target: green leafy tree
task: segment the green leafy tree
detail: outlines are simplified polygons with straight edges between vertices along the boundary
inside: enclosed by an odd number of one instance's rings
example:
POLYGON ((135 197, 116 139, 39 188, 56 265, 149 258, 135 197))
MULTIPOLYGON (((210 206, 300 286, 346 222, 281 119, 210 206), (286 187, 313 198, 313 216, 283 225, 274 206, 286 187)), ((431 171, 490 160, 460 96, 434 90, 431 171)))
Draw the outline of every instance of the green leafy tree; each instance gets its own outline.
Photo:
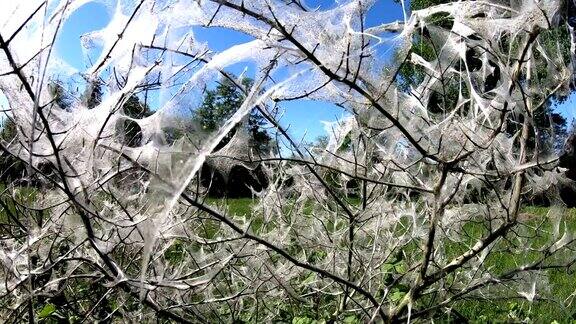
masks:
MULTIPOLYGON (((147 117, 153 114, 153 112, 147 103, 141 101, 139 97, 135 94, 132 94, 123 105, 123 111, 126 116, 136 119, 139 119, 147 117)), ((122 124, 121 135, 123 138, 123 143, 128 146, 133 147, 140 146, 142 141, 142 134, 141 129, 137 122, 130 120, 124 120, 122 124)))
MULTIPOLYGON (((0 155, 0 181, 6 182, 23 179, 26 174, 26 168, 24 163, 6 152, 2 152, 0 155)), ((52 103, 61 109, 67 110, 71 108, 74 102, 74 98, 70 91, 67 90, 64 84, 61 80, 54 80, 49 82, 47 88, 52 98, 52 103)), ((17 140, 17 126, 14 120, 8 116, 4 116, 1 126, 0 133, 0 139, 8 143, 14 140, 17 140)))
MULTIPOLYGON (((194 119, 204 131, 212 132, 220 128, 226 120, 234 114, 240 107, 245 99, 245 96, 231 80, 223 79, 215 89, 206 91, 202 105, 195 112, 194 119)), ((265 122, 264 117, 254 110, 250 114, 247 119, 229 133, 220 143, 216 149, 219 149, 227 144, 236 132, 239 127, 244 127, 250 135, 251 146, 258 152, 265 152, 271 145, 271 138, 264 128, 265 122)), ((252 82, 250 79, 243 79, 242 84, 248 88, 252 82)))
MULTIPOLYGON (((245 99, 244 93, 229 79, 223 79, 215 89, 206 91, 202 105, 195 112, 193 121, 205 131, 210 133, 219 130, 224 123, 240 108, 245 99)), ((243 167, 237 166, 233 167, 228 176, 229 181, 225 181, 221 174, 209 164, 205 164, 202 169, 201 176, 203 185, 208 187, 210 196, 250 197, 251 193, 250 188, 258 189, 267 186, 268 181, 260 166, 250 171, 243 167)), ((263 154, 269 151, 272 146, 272 139, 265 129, 265 118, 254 109, 248 116, 229 132, 217 146, 215 150, 217 151, 229 143, 238 130, 242 128, 249 134, 249 145, 252 151, 258 154, 263 154)), ((244 78, 241 84, 246 88, 250 88, 252 80, 244 78)))
MULTIPOLYGON (((131 94, 122 106, 123 113, 131 118, 138 119, 147 117, 153 114, 153 112, 147 103, 143 102, 136 94, 131 94)), ((132 147, 141 146, 142 136, 141 129, 137 122, 130 120, 124 120, 119 126, 118 131, 123 142, 123 144, 132 147)), ((104 94, 103 83, 98 78, 93 80, 87 80, 87 86, 82 96, 83 99, 88 109, 93 109, 101 103, 104 94)))
MULTIPOLYGON (((539 144, 538 150, 541 152, 560 151, 567 136, 567 120, 560 114, 553 111, 554 103, 561 103, 566 100, 570 92, 574 90, 574 84, 570 90, 551 93, 545 91, 535 96, 536 102, 545 101, 544 105, 534 113, 532 123, 533 129, 527 146, 534 151, 539 144)), ((429 16, 426 22, 427 26, 421 29, 420 33, 415 34, 411 52, 418 55, 428 61, 433 61, 438 58, 444 41, 432 38, 428 29, 436 27, 451 29, 453 22, 452 18, 442 12, 429 16)), ((570 41, 568 25, 572 24, 576 25, 576 12, 571 6, 571 1, 567 1, 565 13, 562 18, 565 23, 556 28, 543 32, 540 39, 540 45, 548 52, 560 57, 565 62, 570 62, 570 41)), ((459 91, 465 91, 466 85, 453 73, 442 73, 441 78, 442 87, 432 93, 427 106, 430 113, 442 115, 446 111, 457 105, 459 98, 459 91)), ((397 81, 401 90, 411 92, 411 86, 421 84, 427 74, 423 67, 406 60, 399 69, 397 81)), ((534 51, 535 68, 530 82, 536 87, 542 86, 543 90, 556 75, 554 70, 539 51, 534 51)), ((467 68, 472 71, 480 69, 482 65, 482 54, 481 49, 469 47, 466 52, 466 59, 460 63, 461 70, 467 68)), ((456 0, 414 0, 410 2, 410 11, 420 10, 433 6, 458 1, 456 0)), ((489 91, 497 87, 500 79, 500 70, 498 66, 489 62, 493 69, 492 74, 487 74, 484 91, 489 91)), ((512 135, 519 131, 523 122, 522 117, 511 115, 505 131, 512 135)), ((512 40, 504 39, 503 43, 513 48, 518 45, 512 40)), ((398 53, 396 60, 404 60, 398 53)), ((523 82, 527 81, 526 76, 522 76, 523 82)), ((462 111, 467 111, 467 104, 462 111)), ((509 37, 503 34, 503 38, 509 37)))
MULTIPOLYGON (((73 96, 66 89, 62 81, 56 80, 48 83, 48 90, 53 99, 52 103, 56 105, 62 109, 70 109, 74 101, 73 96)), ((5 116, 2 122, 0 133, 0 137, 2 140, 9 141, 15 137, 17 133, 17 127, 13 119, 9 117, 5 116)))

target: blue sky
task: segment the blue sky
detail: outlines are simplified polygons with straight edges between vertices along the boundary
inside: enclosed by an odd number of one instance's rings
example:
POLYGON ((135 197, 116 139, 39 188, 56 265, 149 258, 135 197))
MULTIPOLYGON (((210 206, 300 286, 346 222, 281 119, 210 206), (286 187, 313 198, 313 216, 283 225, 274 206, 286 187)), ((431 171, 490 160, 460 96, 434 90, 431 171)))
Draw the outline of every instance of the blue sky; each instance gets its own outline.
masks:
POLYGON ((559 105, 556 105, 555 109, 566 118, 569 127, 571 124, 572 120, 576 120, 576 93, 572 93, 568 99, 563 103, 559 105))
MULTIPOLYGON (((83 53, 80 43, 80 36, 85 33, 100 29, 106 26, 109 20, 110 14, 102 4, 89 3, 76 11, 64 25, 56 45, 56 52, 67 62, 80 71, 85 70, 89 65, 83 53)), ((281 104, 286 110, 282 121, 285 126, 290 125, 291 132, 297 138, 301 138, 306 134, 306 140, 310 141, 324 133, 322 121, 333 121, 343 116, 343 110, 329 103, 306 101, 301 100, 281 104)), ((195 36, 201 41, 205 41, 215 51, 220 51, 238 43, 249 41, 251 37, 235 31, 218 28, 207 29, 199 27, 195 32, 195 36)), ((402 6, 391 0, 380 0, 371 10, 367 16, 367 25, 372 26, 380 23, 403 19, 402 6)), ((562 113, 570 122, 572 118, 576 118, 576 111, 573 107, 576 103, 576 95, 572 95, 565 104, 558 106, 558 111, 562 113)), ((310 7, 318 7, 322 9, 328 9, 336 5, 335 0, 305 0, 310 7)), ((242 66, 235 66, 233 70, 242 71, 242 66)))
MULTIPOLYGON (((106 26, 110 18, 110 14, 104 6, 96 3, 90 3, 78 9, 70 18, 63 27, 62 32, 56 43, 56 51, 68 64, 81 71, 86 69, 90 64, 83 55, 79 36, 88 32, 101 29, 106 26)), ((344 116, 344 111, 332 104, 323 102, 299 100, 281 104, 285 111, 281 122, 288 127, 295 138, 310 141, 325 133, 322 121, 334 121, 344 116)), ((194 35, 198 40, 207 42, 210 48, 215 51, 221 51, 231 46, 251 40, 250 36, 231 30, 220 28, 197 28, 194 35)), ((379 1, 368 14, 366 25, 370 26, 403 18, 401 5, 389 0, 379 1)), ((330 9, 338 4, 333 0, 306 0, 306 4, 312 7, 317 7, 321 9, 330 9)), ((243 66, 235 66, 233 72, 242 72, 243 66)))

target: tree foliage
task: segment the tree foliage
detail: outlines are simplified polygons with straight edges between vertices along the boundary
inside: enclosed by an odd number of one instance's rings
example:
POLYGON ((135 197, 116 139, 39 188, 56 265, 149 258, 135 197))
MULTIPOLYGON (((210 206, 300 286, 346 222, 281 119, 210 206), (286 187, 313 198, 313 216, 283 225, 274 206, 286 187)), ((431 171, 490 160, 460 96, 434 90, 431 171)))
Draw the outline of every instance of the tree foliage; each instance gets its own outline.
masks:
MULTIPOLYGON (((201 106, 195 110, 194 118, 204 131, 213 132, 217 130, 240 108, 246 97, 244 93, 229 79, 223 78, 214 90, 207 90, 201 106)), ((264 128, 266 124, 264 117, 258 111, 254 110, 237 126, 223 139, 218 148, 220 148, 227 144, 234 135, 238 127, 243 128, 248 132, 250 138, 250 146, 254 148, 257 152, 265 152, 270 149, 271 138, 264 128)), ((253 82, 252 80, 245 78, 240 83, 245 87, 249 88, 253 82)))
MULTIPOLYGON (((546 92, 535 91, 534 97, 545 103, 531 117, 531 126, 534 131, 530 134, 529 147, 533 150, 538 150, 542 152, 561 151, 567 136, 567 121, 565 117, 554 111, 554 105, 565 101, 568 96, 575 88, 573 82, 570 86, 560 91, 546 92)), ((536 86, 550 83, 556 77, 558 72, 552 65, 562 66, 562 62, 569 62, 571 53, 569 27, 568 22, 576 18, 576 13, 570 9, 571 1, 565 1, 558 25, 541 33, 538 42, 538 46, 542 46, 552 58, 548 57, 542 57, 542 52, 534 51, 534 70, 529 81, 536 86)), ((439 12, 426 18, 428 25, 415 35, 411 51, 429 61, 437 59, 440 54, 442 44, 431 36, 429 29, 435 26, 450 29, 455 20, 444 12, 439 12)), ((443 87, 434 92, 427 106, 432 113, 441 113, 447 107, 452 107, 458 103, 461 87, 456 76, 443 73, 441 77, 445 78, 443 87)), ((409 92, 411 87, 420 84, 425 78, 427 74, 425 68, 420 65, 407 61, 400 67, 398 82, 401 89, 409 92)), ((486 59, 485 49, 472 48, 468 47, 466 51, 466 57, 457 65, 460 70, 467 68, 473 70, 479 70, 483 65, 482 59, 486 59)), ((500 68, 489 61, 489 70, 486 77, 485 92, 495 89, 500 78, 500 68)), ((410 2, 410 11, 416 11, 425 9, 429 7, 458 1, 456 0, 416 0, 410 2)), ((517 116, 507 124, 507 131, 511 134, 519 133, 523 122, 522 117, 517 116)), ((519 46, 517 38, 513 35, 503 35, 502 45, 515 47, 519 46)), ((521 82, 525 82, 526 76, 521 76, 521 82)))

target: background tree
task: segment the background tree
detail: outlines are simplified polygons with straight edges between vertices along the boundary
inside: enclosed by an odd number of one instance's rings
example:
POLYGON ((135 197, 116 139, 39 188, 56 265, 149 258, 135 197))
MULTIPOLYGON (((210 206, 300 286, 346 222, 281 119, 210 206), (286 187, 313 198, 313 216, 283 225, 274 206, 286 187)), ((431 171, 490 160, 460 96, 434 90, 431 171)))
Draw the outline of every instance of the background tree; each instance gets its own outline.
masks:
MULTIPOLYGON (((202 184, 207 187, 210 195, 214 197, 252 197, 252 190, 260 191, 267 186, 268 180, 262 169, 261 165, 257 162, 261 156, 268 154, 272 147, 272 140, 265 128, 266 123, 264 118, 257 110, 253 110, 220 141, 215 150, 219 150, 226 146, 240 129, 248 135, 248 147, 243 149, 246 154, 237 161, 231 160, 229 164, 237 164, 230 168, 227 166, 223 168, 209 162, 203 165, 201 175, 202 184), (247 168, 250 164, 255 165, 247 168), (257 161, 252 164, 252 160, 257 161)), ((240 107, 246 98, 240 87, 227 78, 222 78, 215 89, 206 91, 202 104, 194 113, 193 121, 200 126, 202 130, 211 133, 219 130, 222 126, 240 107)), ((244 77, 239 84, 248 90, 254 82, 244 77)))
MULTIPOLYGON (((202 105, 194 112, 194 120, 200 125, 202 129, 208 132, 213 132, 219 129, 223 124, 233 113, 237 111, 245 100, 245 96, 240 89, 227 78, 222 78, 215 89, 206 91, 202 105)), ((253 110, 244 121, 235 127, 220 143, 217 149, 219 149, 227 144, 234 135, 238 128, 244 128, 250 136, 251 147, 255 150, 255 153, 263 153, 270 149, 271 141, 271 137, 264 128, 266 124, 264 117, 256 110, 253 110)), ((253 81, 245 77, 240 83, 245 87, 249 88, 253 81)))
MULTIPOLYGON (((32 183, 36 181, 28 178, 27 170, 24 163, 18 159, 4 151, 0 152, 0 168, 2 171, 0 175, 0 181, 7 183, 12 181, 16 181, 21 184, 32 183)), ((48 91, 52 98, 51 106, 54 105, 60 109, 69 110, 74 103, 75 99, 71 91, 67 89, 63 81, 56 79, 50 81, 47 85, 48 91)), ((0 131, 0 139, 8 143, 12 143, 18 145, 13 141, 18 141, 17 132, 17 125, 10 113, 4 115, 0 131)))
MULTIPOLYGON (((140 98, 136 93, 131 93, 122 106, 122 112, 127 116, 134 119, 140 119, 151 116, 154 113, 148 104, 142 100, 140 98)), ((104 84, 102 80, 98 79, 91 80, 86 77, 86 87, 81 97, 87 108, 92 109, 100 104, 104 95, 104 84)), ((141 129, 137 122, 128 119, 123 121, 119 127, 118 132, 124 144, 130 147, 135 147, 141 145, 142 136, 141 129)))
MULTIPOLYGON (((143 102, 136 94, 131 94, 123 105, 122 108, 124 114, 130 118, 139 119, 151 116, 154 113, 147 103, 143 102)), ((132 120, 124 120, 120 133, 123 138, 124 144, 130 147, 134 147, 142 145, 142 133, 141 128, 138 123, 132 120)))
MULTIPOLYGON (((574 82, 569 89, 548 93, 536 91, 536 98, 546 103, 533 114, 531 123, 532 129, 528 145, 532 150, 538 150, 543 153, 560 152, 567 137, 567 119, 559 113, 553 111, 556 104, 563 103, 574 89, 574 82)), ((564 2, 562 21, 552 29, 544 31, 539 39, 539 45, 547 49, 552 57, 553 63, 547 58, 541 57, 538 51, 534 52, 535 71, 531 77, 531 82, 536 89, 539 85, 549 83, 558 73, 557 68, 563 67, 563 62, 570 62, 571 56, 569 26, 576 18, 576 13, 573 7, 573 2, 569 0, 564 2)), ((426 25, 419 33, 415 33, 411 52, 423 58, 427 61, 432 61, 438 58, 442 44, 432 38, 430 32, 431 28, 451 28, 453 20, 449 15, 440 12, 426 18, 426 25)), ((452 107, 458 103, 462 89, 462 84, 457 77, 448 73, 441 73, 443 87, 434 90, 429 99, 428 108, 431 113, 436 114, 444 112, 446 107, 452 107)), ((425 68, 406 59, 399 71, 397 81, 400 88, 407 92, 411 91, 412 86, 420 84, 427 75, 425 68)), ((482 67, 482 60, 486 53, 481 49, 468 47, 466 53, 466 60, 458 63, 460 71, 467 68, 475 72, 482 67)), ((489 61, 492 71, 486 71, 485 91, 489 91, 497 87, 501 72, 499 67, 489 61)), ((459 0, 415 0, 410 2, 409 11, 421 10, 432 6, 454 2, 459 0)), ((512 136, 520 131, 523 120, 521 116, 517 116, 508 120, 506 128, 508 133, 512 136)), ((517 46, 517 40, 511 39, 507 36, 503 36, 504 40, 503 45, 517 46)))

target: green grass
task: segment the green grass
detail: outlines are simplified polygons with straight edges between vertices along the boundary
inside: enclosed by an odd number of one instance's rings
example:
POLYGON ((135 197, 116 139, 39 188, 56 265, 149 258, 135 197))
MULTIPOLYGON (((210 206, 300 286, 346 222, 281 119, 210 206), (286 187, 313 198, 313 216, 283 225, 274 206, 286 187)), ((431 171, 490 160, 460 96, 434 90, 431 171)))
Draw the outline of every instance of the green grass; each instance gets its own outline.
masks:
MULTIPOLYGON (((477 299, 470 299, 457 302, 453 306, 454 310, 474 323, 515 322, 520 322, 528 318, 530 322, 543 323, 551 323, 555 320, 559 323, 571 323, 576 313, 576 299, 571 307, 562 310, 556 301, 563 301, 570 297, 576 290, 576 274, 573 273, 576 268, 572 267, 570 269, 548 270, 549 286, 550 291, 547 295, 552 296, 554 300, 538 300, 531 303, 527 300, 522 298, 515 298, 495 300, 477 299)), ((491 253, 486 260, 487 265, 496 273, 503 273, 520 265, 526 264, 540 255, 538 252, 517 255, 506 251, 507 241, 503 240, 497 245, 499 252, 491 253)), ((536 236, 529 243, 539 246, 549 241, 552 225, 544 220, 549 208, 529 206, 523 209, 521 212, 537 216, 528 223, 538 229, 524 228, 524 234, 536 236)), ((220 200, 214 199, 208 202, 214 205, 227 206, 229 214, 241 216, 250 215, 252 206, 256 203, 251 199, 234 199, 220 200)), ((454 256, 462 253, 469 243, 481 237, 486 231, 478 226, 470 224, 466 229, 470 238, 467 244, 456 245, 446 244, 447 253, 454 256)), ((576 209, 571 209, 565 214, 566 224, 570 230, 576 232, 576 209)), ((253 220, 253 226, 260 227, 259 220, 253 220)), ((447 319, 440 319, 440 322, 451 322, 447 319)), ((516 291, 510 291, 511 295, 516 291)))
POLYGON ((249 216, 252 212, 252 208, 256 202, 254 199, 248 198, 226 199, 208 198, 206 201, 207 204, 216 207, 226 207, 228 212, 229 213, 236 216, 249 216))
MULTIPOLYGON (((576 291, 576 281, 575 266, 568 269, 547 270, 549 292, 545 296, 551 296, 553 300, 539 300, 532 303, 522 298, 514 298, 494 300, 478 299, 470 299, 459 301, 452 305, 453 309, 463 316, 475 323, 510 322, 520 322, 527 318, 532 322, 541 323, 550 323, 554 321, 561 323, 573 323, 576 312, 576 300, 567 308, 562 309, 556 301, 563 301, 570 300, 571 295, 576 291)), ((520 265, 527 264, 538 256, 539 252, 523 254, 516 254, 506 251, 508 242, 502 239, 495 247, 496 252, 490 254, 485 261, 494 273, 503 273, 520 265)), ((274 226, 274 221, 264 224, 262 219, 251 217, 252 209, 256 204, 256 200, 248 198, 240 199, 207 199, 207 204, 222 210, 226 210, 229 215, 240 218, 248 217, 251 222, 251 227, 256 233, 264 226, 274 226)), ((522 234, 535 236, 527 242, 537 247, 549 241, 552 225, 544 217, 550 209, 541 207, 526 207, 521 212, 535 215, 532 220, 528 222, 533 228, 524 228, 522 234)), ((470 244, 485 234, 486 230, 478 225, 469 224, 464 227, 469 236, 468 241, 460 243, 446 242, 445 247, 448 256, 454 256, 458 255, 468 248, 470 244)), ((183 241, 176 241, 166 252, 166 257, 171 263, 178 264, 187 249, 194 248, 183 241)), ((205 219, 202 223, 205 238, 210 239, 216 236, 220 228, 221 224, 214 220, 205 219)), ((10 199, 5 199, 6 206, 9 210, 0 210, 0 222, 10 222, 8 213, 17 214, 21 211, 10 199)), ((16 191, 14 197, 24 204, 32 202, 35 195, 31 190, 23 188, 16 191)), ((572 232, 576 232, 576 208, 568 211, 564 215, 566 222, 562 224, 560 230, 566 225, 572 232)), ((302 217, 306 217, 312 209, 312 206, 305 206, 302 217)), ((49 304, 39 311, 48 313, 50 309, 49 304)), ((451 322, 449 318, 438 318, 439 322, 451 322)), ((512 289, 510 293, 516 292, 512 289)))
MULTIPOLYGON (((511 322, 520 322, 528 318, 530 322, 541 323, 551 323, 555 320, 559 323, 573 323, 576 315, 576 299, 565 308, 561 308, 561 302, 570 300, 572 294, 576 292, 576 268, 572 266, 568 268, 546 270, 549 282, 543 286, 548 287, 549 291, 542 291, 541 286, 537 286, 537 294, 545 298, 531 302, 523 298, 519 298, 514 289, 509 290, 509 295, 517 298, 512 298, 496 300, 482 299, 460 301, 453 306, 460 314, 476 323, 511 322)), ((543 254, 536 251, 523 254, 517 254, 506 251, 509 243, 502 239, 495 247, 499 252, 489 254, 485 262, 491 267, 494 273, 504 273, 521 265, 526 265, 535 260, 543 254)), ((527 241, 535 248, 542 246, 551 240, 552 224, 544 217, 549 212, 547 207, 525 207, 522 212, 537 216, 527 223, 534 228, 526 228, 522 230, 522 235, 535 236, 527 241)), ((565 225, 572 234, 576 229, 576 209, 565 211, 565 224, 561 224, 560 230, 562 234, 565 225)), ((567 253, 566 257, 573 257, 572 253, 567 253)), ((526 283, 525 291, 530 289, 526 283)))
MULTIPOLYGON (((42 221, 38 217, 42 214, 31 212, 22 207, 32 205, 36 197, 36 189, 25 187, 19 187, 7 189, 4 184, 0 184, 0 223, 5 224, 10 224, 15 225, 19 222, 26 221, 30 221, 30 217, 31 215, 35 217, 34 221, 37 222, 42 221)), ((11 229, 20 229, 19 227, 15 226, 11 229)), ((11 227, 3 227, 3 229, 9 228, 11 227)))

